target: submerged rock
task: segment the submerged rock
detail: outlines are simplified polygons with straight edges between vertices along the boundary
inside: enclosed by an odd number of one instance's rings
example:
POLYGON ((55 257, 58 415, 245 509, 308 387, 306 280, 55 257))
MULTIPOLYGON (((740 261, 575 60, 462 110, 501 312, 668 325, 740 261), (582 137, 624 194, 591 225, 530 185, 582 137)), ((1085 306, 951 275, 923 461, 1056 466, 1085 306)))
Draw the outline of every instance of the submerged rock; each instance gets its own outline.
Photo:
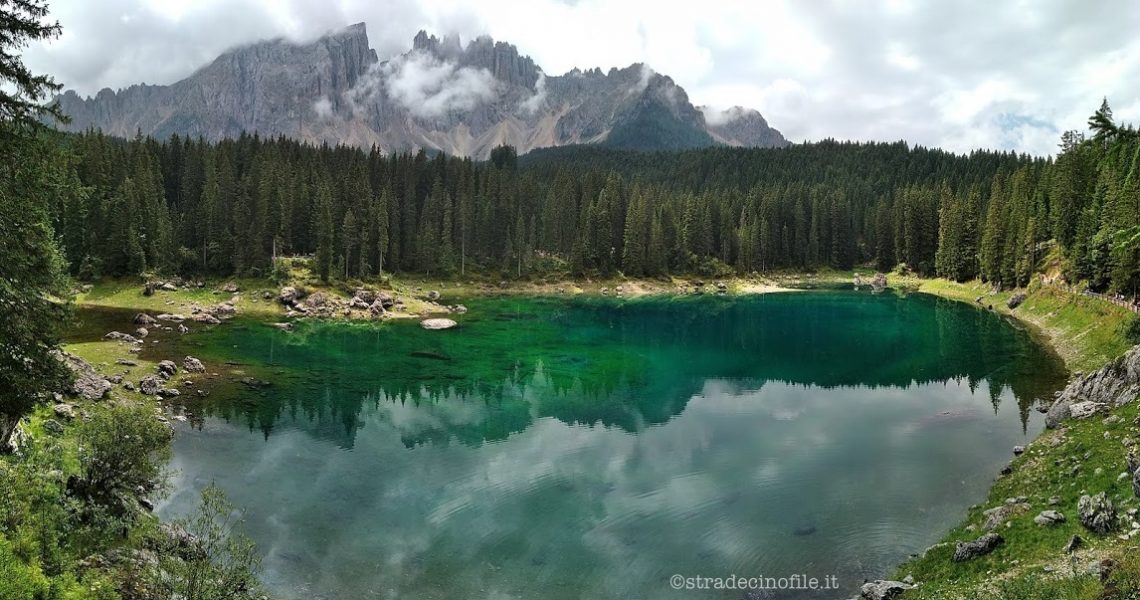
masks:
POLYGON ((454 328, 459 324, 456 321, 445 318, 432 318, 421 321, 421 327, 427 330, 442 330, 454 328))
POLYGON ((993 533, 988 533, 972 541, 961 541, 957 543, 953 557, 953 562, 964 562, 990 553, 1005 541, 1000 535, 993 533))

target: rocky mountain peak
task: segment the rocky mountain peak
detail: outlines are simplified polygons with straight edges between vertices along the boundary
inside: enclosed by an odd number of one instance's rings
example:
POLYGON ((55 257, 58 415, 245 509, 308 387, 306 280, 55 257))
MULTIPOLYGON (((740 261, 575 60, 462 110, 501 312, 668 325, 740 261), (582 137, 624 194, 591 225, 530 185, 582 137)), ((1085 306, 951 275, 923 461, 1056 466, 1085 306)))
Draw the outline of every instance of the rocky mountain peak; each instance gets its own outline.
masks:
POLYGON ((214 140, 248 132, 398 151, 422 148, 485 159, 493 147, 506 143, 523 152, 539 147, 584 143, 602 143, 641 149, 672 149, 723 143, 737 145, 786 145, 786 141, 757 112, 738 108, 716 113, 693 107, 684 88, 640 62, 604 72, 596 67, 551 77, 513 45, 481 35, 465 44, 455 34, 439 37, 420 30, 414 37, 408 52, 381 61, 370 47, 365 23, 358 23, 304 44, 281 39, 260 42, 228 51, 187 78, 168 86, 137 85, 117 92, 102 90, 96 97, 85 99, 70 91, 60 97, 62 109, 74 119, 66 127, 76 131, 94 126, 114 135, 132 137, 137 130, 161 138, 175 133, 214 140))

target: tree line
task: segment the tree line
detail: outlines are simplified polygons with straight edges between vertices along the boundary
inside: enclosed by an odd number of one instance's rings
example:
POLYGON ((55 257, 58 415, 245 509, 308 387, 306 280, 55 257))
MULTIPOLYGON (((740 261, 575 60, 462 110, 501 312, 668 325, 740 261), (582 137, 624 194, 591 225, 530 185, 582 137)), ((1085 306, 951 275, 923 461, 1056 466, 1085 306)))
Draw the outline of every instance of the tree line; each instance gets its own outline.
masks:
POLYGON ((864 263, 885 271, 903 265, 914 272, 963 280, 979 277, 1000 286, 1024 286, 1055 242, 1070 280, 1087 280, 1095 289, 1134 290, 1140 263, 1140 211, 1137 191, 1138 143, 1131 129, 1115 126, 1106 102, 1090 121, 1094 135, 1066 132, 1056 160, 986 150, 961 155, 899 143, 857 143, 828 140, 781 149, 716 148, 675 153, 643 153, 591 147, 552 148, 519 158, 510 147, 497 148, 487 163, 421 152, 389 155, 342 146, 313 146, 283 138, 264 139, 252 134, 214 144, 186 138, 120 140, 93 131, 68 137, 66 145, 85 193, 61 198, 53 210, 57 233, 72 274, 81 277, 133 275, 150 271, 216 276, 269 274, 278 255, 311 255, 321 278, 368 278, 392 271, 445 277, 492 272, 515 278, 561 270, 576 275, 728 274, 787 269, 847 268, 864 263))

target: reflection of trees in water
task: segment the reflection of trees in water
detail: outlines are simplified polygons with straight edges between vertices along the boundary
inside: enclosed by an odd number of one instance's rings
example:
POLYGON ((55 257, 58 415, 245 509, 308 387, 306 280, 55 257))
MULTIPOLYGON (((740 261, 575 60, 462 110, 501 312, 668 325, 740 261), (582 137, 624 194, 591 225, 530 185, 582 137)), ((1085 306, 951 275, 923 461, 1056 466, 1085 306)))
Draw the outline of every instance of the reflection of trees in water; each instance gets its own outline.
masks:
POLYGON ((1062 384, 1060 360, 987 312, 927 296, 907 297, 848 294, 804 294, 780 298, 619 301, 596 299, 575 302, 536 300, 484 304, 482 311, 498 311, 451 337, 426 337, 416 329, 397 336, 361 326, 313 326, 291 335, 257 327, 228 334, 241 336, 243 348, 256 348, 256 357, 297 372, 300 376, 269 389, 218 395, 206 408, 209 413, 269 434, 280 421, 351 447, 359 427, 385 425, 398 429, 406 446, 456 442, 472 445, 498 440, 527 428, 537 418, 552 417, 571 424, 601 424, 633 432, 679 415, 709 379, 732 381, 741 389, 759 389, 767 380, 829 388, 847 386, 908 388, 934 382, 963 381, 974 391, 985 382, 996 410, 1007 387, 1017 400, 1024 427, 1035 399, 1046 399, 1062 384))

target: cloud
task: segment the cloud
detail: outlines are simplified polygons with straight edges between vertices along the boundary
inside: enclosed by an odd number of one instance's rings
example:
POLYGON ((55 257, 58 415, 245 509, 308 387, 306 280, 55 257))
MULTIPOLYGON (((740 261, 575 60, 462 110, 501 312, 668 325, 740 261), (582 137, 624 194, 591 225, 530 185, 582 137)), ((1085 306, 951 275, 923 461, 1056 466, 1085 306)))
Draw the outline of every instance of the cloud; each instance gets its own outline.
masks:
POLYGON ((331 101, 326 97, 322 97, 314 103, 312 108, 320 119, 327 119, 331 117, 333 110, 331 101))
MULTIPOLYGON (((366 21, 371 43, 383 61, 406 51, 418 29, 471 39, 484 34, 513 43, 551 75, 579 68, 623 68, 640 61, 671 77, 697 105, 754 107, 791 139, 903 140, 965 152, 977 143, 1036 153, 1052 153, 1057 140, 1046 140, 1049 128, 1019 125, 1011 136, 1000 114, 1026 115, 1059 131, 1083 127, 1087 117, 1107 95, 1121 121, 1140 122, 1140 40, 1133 34, 1140 25, 1140 4, 1126 0, 1079 3, 1068 0, 1040 0, 1029 10, 1024 3, 977 0, 933 4, 904 0, 796 2, 792 0, 704 0, 698 13, 670 0, 527 0, 390 0, 380 4, 370 0, 54 0, 50 7, 65 29, 63 39, 27 49, 27 63, 85 94, 140 82, 167 84, 186 76, 231 46, 281 36, 301 41, 355 22, 366 21)), ((471 97, 469 93, 453 98, 423 94, 444 104, 471 97)))
POLYGON ((719 126, 744 116, 748 112, 745 108, 738 106, 722 109, 706 106, 701 106, 700 109, 704 114, 706 123, 711 126, 719 126))
POLYGON ((452 62, 442 60, 429 53, 417 50, 380 64, 376 68, 378 77, 365 78, 365 86, 382 85, 387 97, 404 107, 417 117, 427 119, 441 117, 450 112, 469 110, 481 102, 495 98, 499 83, 490 72, 483 68, 461 67, 452 62))
POLYGON ((540 70, 535 86, 535 93, 531 96, 521 101, 519 107, 526 115, 532 115, 540 109, 545 101, 547 93, 546 86, 546 75, 540 70))

